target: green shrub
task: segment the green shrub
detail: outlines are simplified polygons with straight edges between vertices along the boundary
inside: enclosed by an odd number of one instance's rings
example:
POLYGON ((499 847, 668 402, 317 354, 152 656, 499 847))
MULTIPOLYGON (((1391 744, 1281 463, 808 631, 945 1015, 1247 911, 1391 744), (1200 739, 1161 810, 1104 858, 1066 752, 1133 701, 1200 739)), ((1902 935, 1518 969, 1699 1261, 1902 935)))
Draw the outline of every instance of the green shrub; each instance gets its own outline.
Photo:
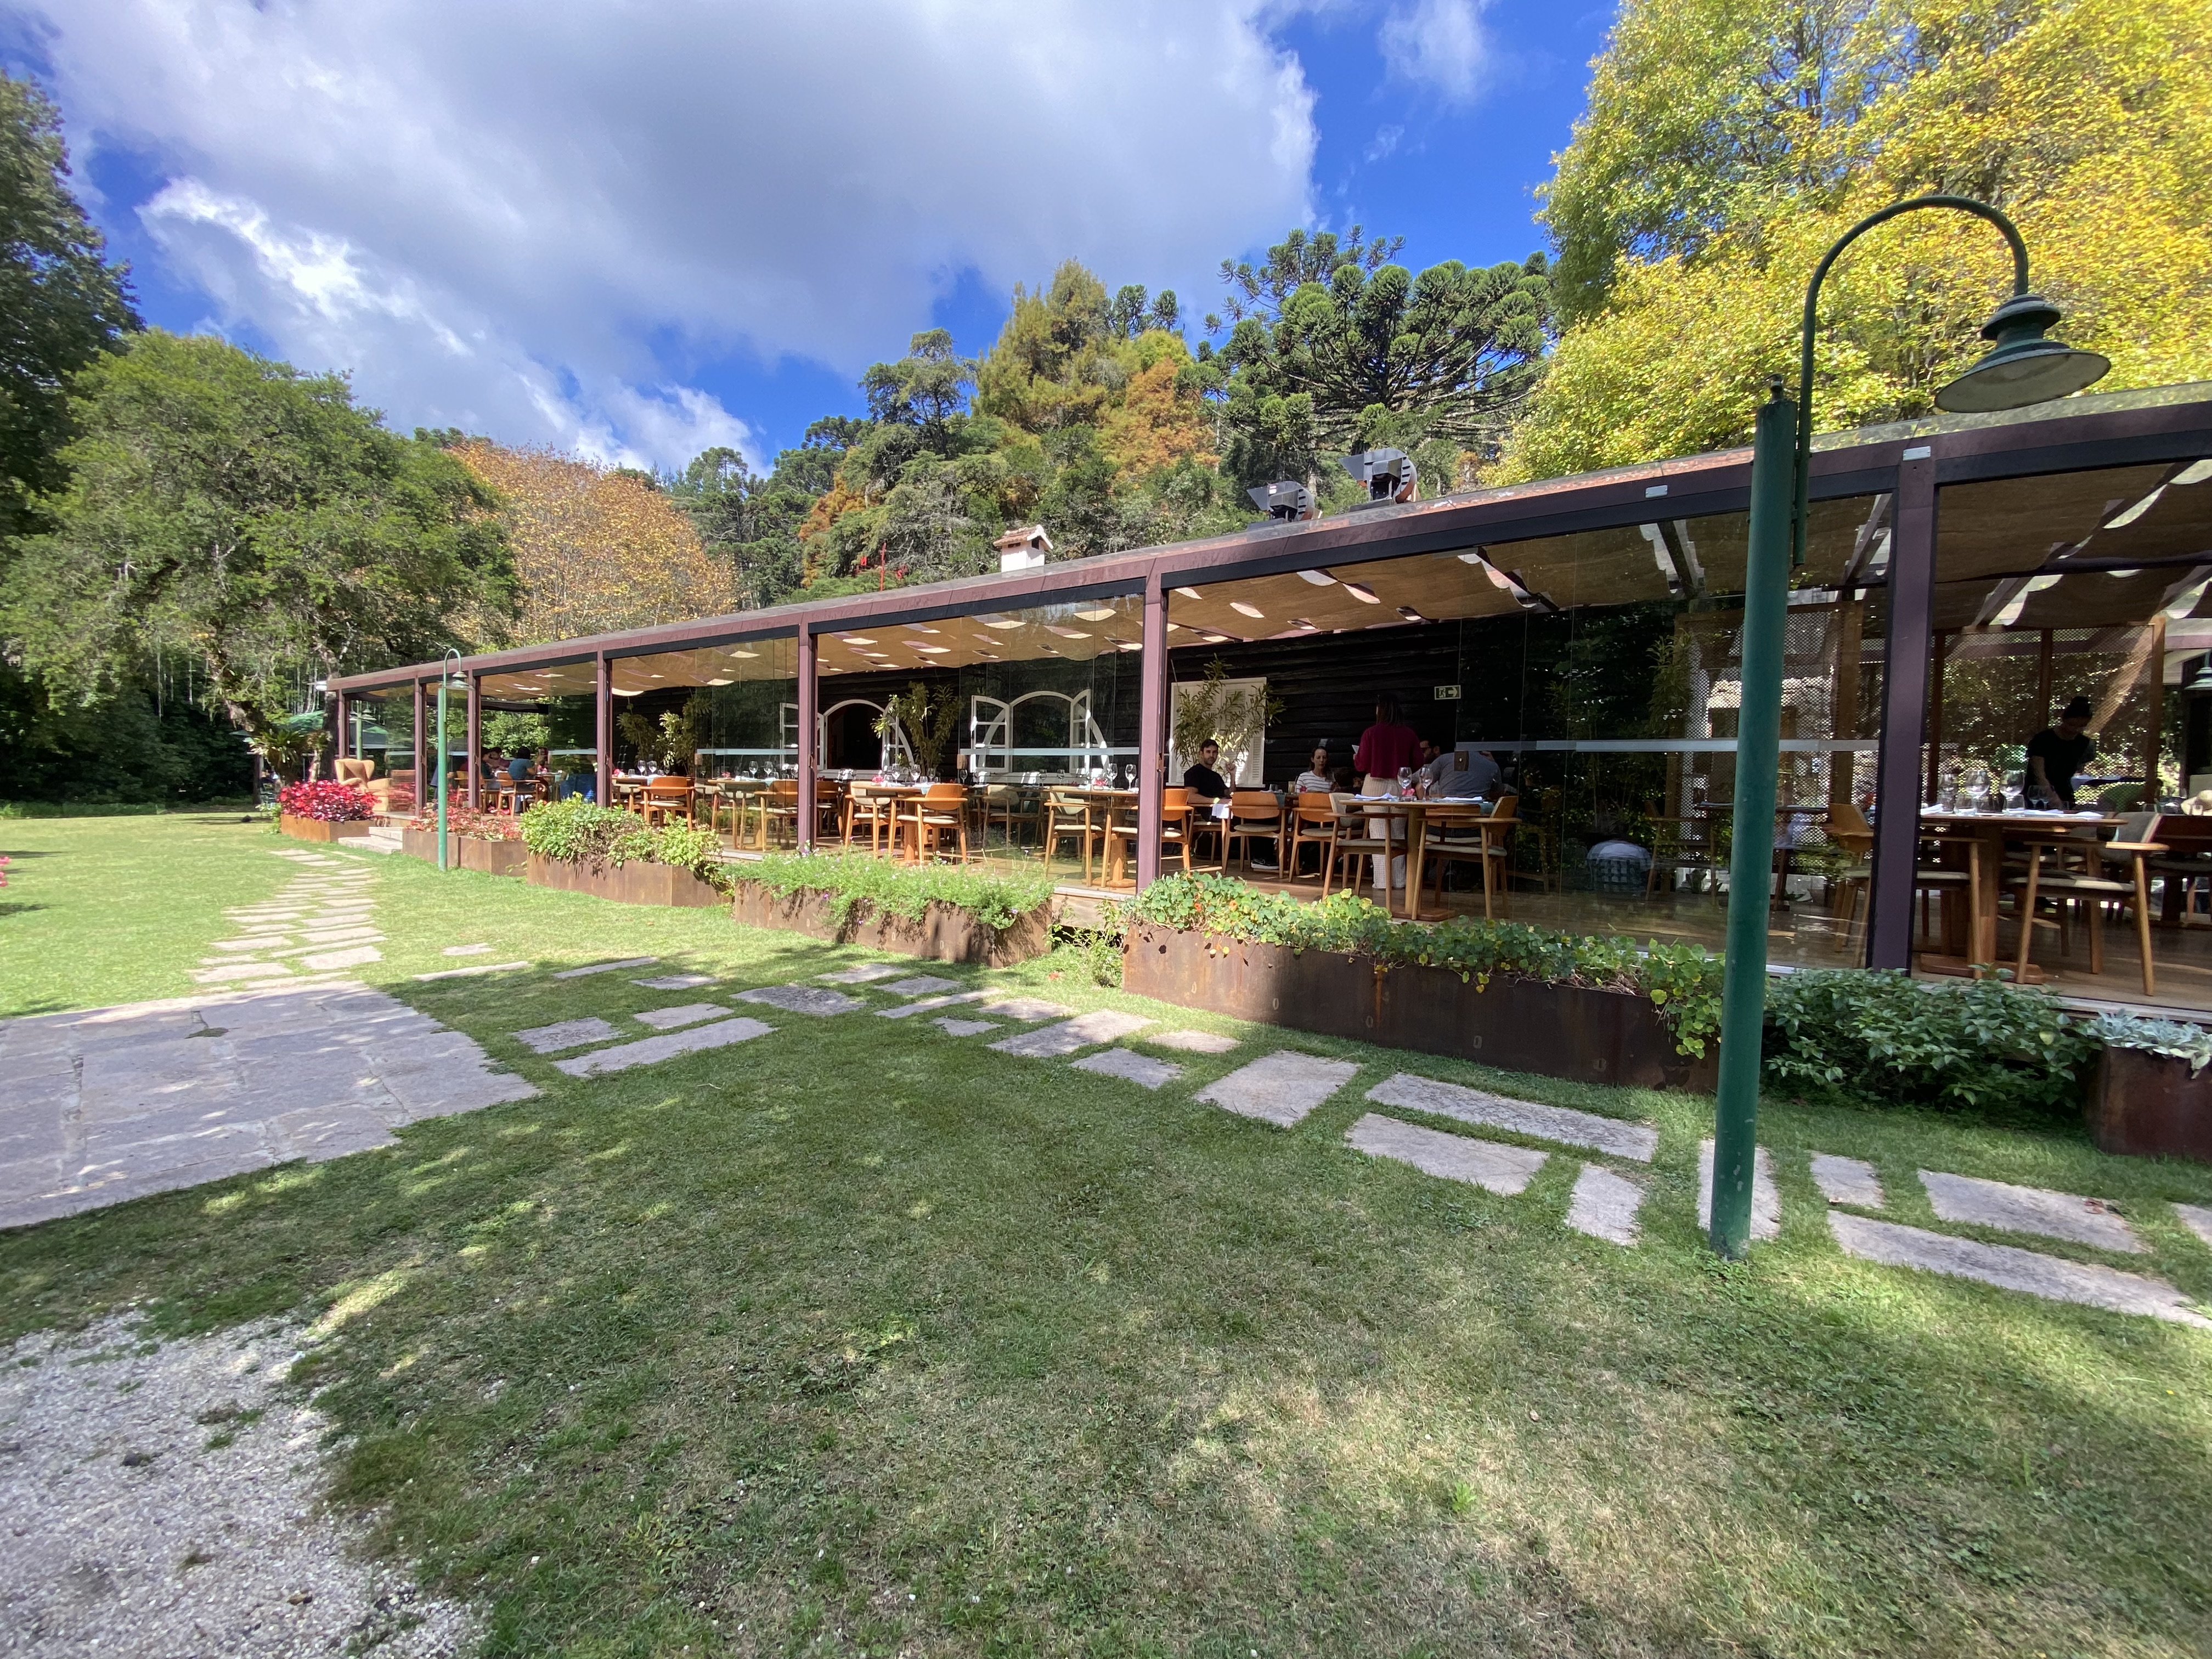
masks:
POLYGON ((966 866, 903 866, 863 853, 827 853, 807 855, 772 854, 745 867, 740 879, 758 881, 781 898, 805 892, 829 895, 833 917, 842 925, 862 905, 877 913, 920 922, 932 901, 959 908, 994 933, 1002 933, 1050 900, 1051 881, 1042 874, 1000 874, 966 866))
POLYGON ((1130 903, 1129 921, 1282 945, 1295 951, 1319 950, 1365 956, 1390 964, 1439 966, 1484 988, 1494 977, 1624 990, 1648 995, 1660 1009, 1680 1053, 1701 1056, 1718 1030, 1722 959, 1700 946, 1685 943, 1637 945, 1626 937, 1569 934, 1520 924, 1455 917, 1434 924, 1395 923, 1380 906, 1351 893, 1338 893, 1316 903, 1262 891, 1219 875, 1170 875, 1157 881, 1130 903))
POLYGON ((719 855, 719 840, 710 830, 672 823, 649 830, 635 814, 578 799, 533 805, 520 816, 521 837, 530 852, 548 858, 578 863, 595 871, 633 862, 656 862, 684 869, 726 891, 731 884, 719 855))
POLYGON ((2073 1115, 2079 1110, 2083 1075, 2100 1047, 2094 1027, 2069 1018, 2049 994, 1996 981, 1916 981, 1902 970, 1802 971, 1780 977, 1768 988, 1764 1070, 1770 1083, 1861 1103, 1972 1110, 1993 1115, 2073 1115))

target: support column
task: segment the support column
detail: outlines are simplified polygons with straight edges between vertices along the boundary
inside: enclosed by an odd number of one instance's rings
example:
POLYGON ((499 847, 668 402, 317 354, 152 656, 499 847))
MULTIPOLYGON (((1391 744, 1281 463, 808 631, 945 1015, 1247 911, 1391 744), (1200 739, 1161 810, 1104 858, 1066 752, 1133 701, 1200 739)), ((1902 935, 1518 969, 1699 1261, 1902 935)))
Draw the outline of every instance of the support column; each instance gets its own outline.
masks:
POLYGON ((336 693, 336 713, 338 736, 337 751, 338 758, 357 758, 357 750, 351 720, 350 700, 345 693, 336 693))
POLYGON ((468 678, 466 701, 466 742, 468 774, 465 797, 470 810, 480 810, 481 741, 482 720, 480 677, 472 672, 468 678))
POLYGON ((797 630, 797 780, 799 808, 795 834, 799 852, 812 851, 819 810, 817 799, 817 684, 816 638, 810 626, 802 621, 797 630))
POLYGON ((2148 662, 2148 727, 2144 755, 2145 784, 2136 810, 2147 811, 2156 810, 2160 795, 2159 764, 2162 751, 2162 734, 2165 664, 2166 647, 2167 616, 2162 611, 2152 621, 2153 637, 2148 662))
POLYGON ((1140 667, 1139 804, 1135 884, 1141 891, 1159 876, 1169 675, 1165 593, 1160 575, 1155 571, 1146 577, 1140 667))
POLYGON ((614 730, 611 659, 603 650, 597 655, 595 741, 596 770, 596 800, 602 806, 612 805, 613 757, 612 752, 614 730))
POLYGON ((1937 672, 1932 621, 1937 509, 1935 461, 1925 457, 1900 464, 1896 490, 1895 528, 1888 568, 1888 608, 1875 850, 1869 907, 1869 967, 1901 969, 1910 966, 1923 769, 1923 744, 1929 703, 1931 670, 1937 672))
POLYGON ((428 798, 428 775, 426 759, 426 702, 423 683, 417 678, 411 684, 413 781, 410 815, 424 811, 428 798))

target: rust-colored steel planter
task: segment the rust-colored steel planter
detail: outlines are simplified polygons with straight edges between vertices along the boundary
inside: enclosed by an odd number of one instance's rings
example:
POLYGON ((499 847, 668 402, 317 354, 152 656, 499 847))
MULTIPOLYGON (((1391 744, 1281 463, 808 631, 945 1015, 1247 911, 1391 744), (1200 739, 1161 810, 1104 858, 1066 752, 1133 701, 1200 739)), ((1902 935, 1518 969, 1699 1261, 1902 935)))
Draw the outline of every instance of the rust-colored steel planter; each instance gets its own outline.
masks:
MULTIPOLYGON (((400 833, 402 853, 435 865, 438 861, 438 837, 434 830, 422 830, 402 827, 400 833)), ((460 863, 462 838, 450 833, 447 837, 448 849, 447 864, 456 866, 460 863)))
POLYGON ((577 862, 547 858, 532 854, 526 856, 526 878, 531 884, 589 894, 622 902, 699 908, 719 906, 726 901, 724 894, 688 871, 658 863, 634 862, 594 869, 577 862))
POLYGON ((959 907, 932 902, 919 923, 857 907, 842 924, 835 920, 830 896, 817 893, 779 896, 762 883, 740 881, 736 888, 732 916, 742 925, 800 933, 811 937, 943 961, 1005 966, 1045 954, 1050 948, 1050 908, 1042 907, 1018 918, 1005 933, 994 933, 959 907))
POLYGON ((309 842, 325 842, 365 836, 374 826, 367 820, 330 822, 289 814, 279 814, 279 830, 287 836, 309 842))
POLYGON ((1124 989, 1182 1006, 1389 1047, 1463 1058, 1501 1068, 1607 1084, 1675 1087, 1708 1093, 1714 1086, 1717 1057, 1693 1058, 1679 1054, 1655 1005, 1640 994, 1494 978, 1486 989, 1442 968, 1383 965, 1368 958, 1324 951, 1294 952, 1285 947, 1141 925, 1130 928, 1125 944, 1124 989))
POLYGON ((486 839, 465 836, 459 838, 461 868, 494 875, 520 878, 525 874, 529 856, 526 847, 520 841, 486 839))
POLYGON ((2187 1061, 2129 1048, 2106 1048, 2088 1097, 2087 1117, 2092 1139, 2102 1151, 2122 1155, 2164 1156, 2212 1164, 2212 1066, 2191 1077, 2187 1061))

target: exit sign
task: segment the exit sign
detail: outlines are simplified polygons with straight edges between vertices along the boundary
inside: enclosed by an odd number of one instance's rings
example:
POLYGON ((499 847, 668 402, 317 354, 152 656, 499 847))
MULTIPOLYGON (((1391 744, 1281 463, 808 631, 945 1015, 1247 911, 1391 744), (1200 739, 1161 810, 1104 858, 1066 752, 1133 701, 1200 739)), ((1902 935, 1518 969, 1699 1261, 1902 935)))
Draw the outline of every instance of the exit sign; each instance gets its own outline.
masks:
POLYGON ((1435 701, 1455 701, 1461 699, 1462 687, 1456 684, 1435 686, 1431 693, 1435 701))

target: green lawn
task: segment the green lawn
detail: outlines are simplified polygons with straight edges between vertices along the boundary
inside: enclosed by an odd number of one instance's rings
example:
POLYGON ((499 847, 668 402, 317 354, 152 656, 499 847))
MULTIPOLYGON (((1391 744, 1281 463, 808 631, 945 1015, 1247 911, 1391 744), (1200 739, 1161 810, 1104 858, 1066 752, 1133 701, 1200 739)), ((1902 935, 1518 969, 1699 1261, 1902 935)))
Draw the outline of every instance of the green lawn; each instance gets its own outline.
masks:
MULTIPOLYGON (((555 981, 544 969, 646 953, 756 985, 824 972, 854 954, 698 912, 637 908, 367 856, 387 957, 364 976, 477 1038, 544 1089, 539 1099, 406 1129, 398 1149, 261 1175, 0 1237, 0 1336, 143 1302, 176 1330, 281 1312, 323 1316, 339 1333, 302 1363, 344 1435, 337 1498, 374 1515, 379 1546, 487 1608, 497 1654, 1336 1655, 2176 1655, 2212 1648, 2212 1336, 1849 1261, 1830 1242, 1803 1156, 1811 1148, 1874 1158, 1900 1220, 1929 1220, 1913 1170, 1956 1170, 2117 1197, 2154 1249, 2129 1261, 2212 1301, 2212 1260, 2160 1200, 2212 1201, 2212 1170, 2106 1158, 2079 1138, 1768 1103, 1761 1127, 1784 1189, 1784 1235, 1741 1269, 1713 1262, 1692 1223, 1703 1100, 1585 1087, 1193 1016, 1089 985, 1073 952, 985 978, 1246 1038, 1158 1092, 948 1038, 924 1022, 769 1013, 774 1037, 578 1084, 512 1041, 516 1028, 677 1001, 616 975, 555 981), (1366 1089, 1399 1068, 1660 1124, 1643 1244, 1623 1251, 1560 1225, 1577 1161, 1559 1155, 1517 1199, 1436 1181, 1343 1146, 1366 1089), (1356 1060, 1355 1081, 1289 1133, 1196 1104, 1192 1089, 1279 1045, 1356 1060), (539 972, 422 984, 444 945, 482 941, 539 972)), ((257 829, 147 819, 9 823, 12 908, 0 921, 0 1006, 17 1012, 179 993, 228 905, 266 896, 293 873, 257 829)))

